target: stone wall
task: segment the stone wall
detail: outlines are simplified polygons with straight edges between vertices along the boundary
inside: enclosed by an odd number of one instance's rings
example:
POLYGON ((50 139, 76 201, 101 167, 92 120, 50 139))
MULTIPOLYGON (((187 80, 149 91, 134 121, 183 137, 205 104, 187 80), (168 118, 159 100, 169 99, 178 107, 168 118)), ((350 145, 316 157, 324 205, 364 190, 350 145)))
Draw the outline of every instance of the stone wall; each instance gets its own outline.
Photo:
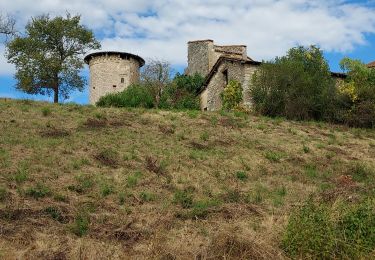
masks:
POLYGON ((201 101, 206 101, 206 103, 201 106, 203 111, 205 107, 209 111, 214 111, 222 109, 222 103, 220 95, 226 86, 227 85, 226 78, 224 72, 227 71, 228 81, 233 80, 240 82, 243 88, 243 102, 246 106, 251 107, 251 99, 249 91, 251 84, 251 78, 258 66, 246 63, 240 61, 236 61, 224 60, 220 65, 208 84, 204 92, 201 93, 201 101))
POLYGON ((121 58, 120 55, 105 55, 92 58, 89 63, 90 73, 90 104, 94 104, 98 101, 100 97, 105 95, 109 93, 114 93, 122 91, 126 89, 130 85, 139 81, 139 71, 140 65, 138 61, 132 58, 121 58))

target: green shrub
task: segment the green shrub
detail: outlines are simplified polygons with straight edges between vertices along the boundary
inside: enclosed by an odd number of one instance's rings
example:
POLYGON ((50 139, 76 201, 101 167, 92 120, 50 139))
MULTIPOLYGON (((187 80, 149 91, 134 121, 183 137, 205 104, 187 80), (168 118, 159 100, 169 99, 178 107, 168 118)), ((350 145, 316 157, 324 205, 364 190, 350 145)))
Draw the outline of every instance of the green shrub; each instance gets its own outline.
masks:
POLYGON ((336 90, 334 82, 331 76, 328 64, 319 48, 312 46, 308 48, 302 47, 298 47, 290 49, 286 56, 276 58, 274 61, 267 62, 261 65, 259 70, 255 72, 251 82, 253 86, 250 92, 253 98, 254 108, 256 111, 264 115, 274 117, 286 117, 290 119, 305 120, 319 120, 332 117, 332 111, 335 108, 333 103, 335 98, 336 90))
POLYGON ((100 98, 96 105, 102 107, 137 107, 150 108, 154 107, 153 98, 151 91, 149 88, 143 85, 135 84, 137 85, 132 85, 127 88, 123 91, 118 93, 112 94, 108 94, 100 98))
POLYGON ((184 75, 177 73, 172 82, 165 87, 162 93, 159 107, 166 109, 187 109, 198 110, 200 109, 199 98, 196 94, 204 82, 204 77, 198 74, 192 76, 188 75, 184 75))
POLYGON ((227 110, 231 110, 234 109, 239 106, 243 99, 243 89, 241 85, 242 84, 237 81, 231 80, 228 84, 224 89, 222 93, 221 92, 222 107, 227 110))
POLYGON ((369 257, 375 246, 375 207, 374 200, 368 199, 356 204, 350 205, 342 202, 338 208, 320 203, 309 201, 299 209, 292 213, 282 239, 282 246, 286 253, 293 258, 330 259, 359 259, 369 257))

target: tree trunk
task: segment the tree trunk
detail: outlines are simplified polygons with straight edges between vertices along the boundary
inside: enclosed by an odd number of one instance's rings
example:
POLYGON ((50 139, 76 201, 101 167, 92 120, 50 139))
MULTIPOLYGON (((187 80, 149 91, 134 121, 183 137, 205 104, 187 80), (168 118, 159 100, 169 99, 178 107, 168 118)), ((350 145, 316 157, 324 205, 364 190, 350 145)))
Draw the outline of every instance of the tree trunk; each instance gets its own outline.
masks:
POLYGON ((58 88, 54 88, 54 103, 58 103, 59 102, 58 99, 58 88))

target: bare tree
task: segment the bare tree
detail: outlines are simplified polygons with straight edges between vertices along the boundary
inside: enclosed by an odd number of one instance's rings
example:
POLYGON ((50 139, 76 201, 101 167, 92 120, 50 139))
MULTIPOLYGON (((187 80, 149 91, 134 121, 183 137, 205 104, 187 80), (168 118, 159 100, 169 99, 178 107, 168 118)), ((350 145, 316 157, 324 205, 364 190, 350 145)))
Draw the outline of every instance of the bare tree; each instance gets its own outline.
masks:
POLYGON ((154 98, 155 107, 159 106, 161 96, 163 91, 166 86, 171 80, 171 67, 169 62, 155 59, 150 59, 146 65, 143 69, 141 73, 141 79, 142 83, 151 88, 152 93, 154 98))
POLYGON ((15 26, 15 19, 9 16, 10 15, 4 16, 0 14, 0 35, 11 36, 15 34, 16 33, 15 26))

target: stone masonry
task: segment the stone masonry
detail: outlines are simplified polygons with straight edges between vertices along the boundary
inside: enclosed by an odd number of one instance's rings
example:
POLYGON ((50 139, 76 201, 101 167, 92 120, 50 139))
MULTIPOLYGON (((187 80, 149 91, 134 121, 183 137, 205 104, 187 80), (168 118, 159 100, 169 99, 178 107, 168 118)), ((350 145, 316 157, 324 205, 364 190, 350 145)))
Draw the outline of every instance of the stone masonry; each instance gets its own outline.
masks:
POLYGON ((139 81, 139 70, 145 63, 141 57, 129 53, 117 52, 97 52, 87 55, 85 58, 85 62, 89 64, 90 74, 90 104, 95 104, 99 99, 101 97, 109 93, 116 93, 125 90, 130 85, 139 81))

